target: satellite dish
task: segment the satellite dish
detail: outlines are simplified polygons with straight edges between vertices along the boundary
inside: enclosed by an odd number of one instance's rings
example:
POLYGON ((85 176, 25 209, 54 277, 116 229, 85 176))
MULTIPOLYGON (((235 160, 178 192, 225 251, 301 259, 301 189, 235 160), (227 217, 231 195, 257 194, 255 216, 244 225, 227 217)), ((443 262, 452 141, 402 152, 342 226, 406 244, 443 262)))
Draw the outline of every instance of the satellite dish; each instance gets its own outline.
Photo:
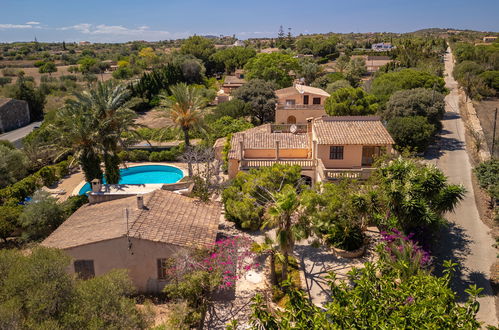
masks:
POLYGON ((290 127, 290 132, 294 134, 295 133, 296 133, 298 128, 297 127, 295 124, 292 124, 290 127))

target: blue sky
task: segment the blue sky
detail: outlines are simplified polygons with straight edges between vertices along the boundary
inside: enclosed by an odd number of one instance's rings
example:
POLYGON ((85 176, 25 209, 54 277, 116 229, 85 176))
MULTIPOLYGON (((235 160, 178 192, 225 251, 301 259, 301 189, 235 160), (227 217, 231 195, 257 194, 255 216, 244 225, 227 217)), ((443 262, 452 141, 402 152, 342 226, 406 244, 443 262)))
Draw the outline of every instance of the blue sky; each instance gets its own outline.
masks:
POLYGON ((0 0, 0 42, 31 41, 36 36, 39 41, 63 41, 120 42, 132 40, 158 40, 182 38, 195 34, 234 35, 240 38, 275 36, 280 25, 292 28, 292 33, 357 32, 407 32, 429 27, 468 29, 487 31, 499 31, 499 0, 341 0, 309 1, 299 0, 276 1, 268 0, 227 1, 223 0, 210 1, 182 0, 99 0, 0 0))

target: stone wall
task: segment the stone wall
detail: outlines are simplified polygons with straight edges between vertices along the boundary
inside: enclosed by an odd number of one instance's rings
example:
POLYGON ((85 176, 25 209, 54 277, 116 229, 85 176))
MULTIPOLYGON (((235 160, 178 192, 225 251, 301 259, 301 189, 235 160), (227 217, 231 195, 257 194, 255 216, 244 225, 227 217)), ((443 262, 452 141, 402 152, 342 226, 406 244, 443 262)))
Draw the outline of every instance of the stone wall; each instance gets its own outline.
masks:
POLYGON ((0 99, 0 133, 4 133, 28 125, 30 122, 30 118, 29 109, 28 105, 26 101, 11 99, 0 99))
POLYGON ((463 104, 462 111, 464 111, 466 118, 466 122, 468 129, 473 131, 471 135, 477 135, 470 138, 477 139, 481 141, 480 149, 476 152, 480 162, 488 161, 491 157, 489 150, 487 146, 485 136, 479 119, 477 115, 476 111, 472 102, 469 98, 466 98, 465 92, 461 89, 459 89, 459 95, 461 104, 463 104))

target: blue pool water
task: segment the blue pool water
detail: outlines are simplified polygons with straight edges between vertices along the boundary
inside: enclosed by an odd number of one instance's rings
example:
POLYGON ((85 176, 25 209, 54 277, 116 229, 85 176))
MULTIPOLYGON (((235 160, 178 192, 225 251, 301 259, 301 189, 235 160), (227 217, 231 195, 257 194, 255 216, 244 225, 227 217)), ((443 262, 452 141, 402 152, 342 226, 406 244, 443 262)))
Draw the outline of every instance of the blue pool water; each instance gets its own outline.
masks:
MULTIPOLYGON (((119 183, 122 184, 157 184, 174 183, 180 180, 183 176, 183 172, 176 167, 164 165, 143 165, 122 169, 120 170, 121 176, 119 183)), ((79 191, 79 195, 82 195, 91 190, 90 183, 87 182, 79 191)), ((105 180, 103 180, 104 184, 105 180)))

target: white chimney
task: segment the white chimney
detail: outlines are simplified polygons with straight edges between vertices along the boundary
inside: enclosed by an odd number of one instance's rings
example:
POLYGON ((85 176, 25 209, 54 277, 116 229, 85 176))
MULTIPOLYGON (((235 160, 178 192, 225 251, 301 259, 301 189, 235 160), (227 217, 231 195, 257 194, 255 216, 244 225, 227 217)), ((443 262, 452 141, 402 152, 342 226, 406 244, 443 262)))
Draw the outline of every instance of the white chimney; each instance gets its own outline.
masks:
POLYGON ((144 209, 144 202, 143 195, 139 194, 138 196, 137 194, 137 207, 140 211, 140 209, 144 209))
POLYGON ((93 179, 91 182, 91 186, 92 192, 96 193, 101 191, 102 185, 100 180, 98 179, 93 179))

